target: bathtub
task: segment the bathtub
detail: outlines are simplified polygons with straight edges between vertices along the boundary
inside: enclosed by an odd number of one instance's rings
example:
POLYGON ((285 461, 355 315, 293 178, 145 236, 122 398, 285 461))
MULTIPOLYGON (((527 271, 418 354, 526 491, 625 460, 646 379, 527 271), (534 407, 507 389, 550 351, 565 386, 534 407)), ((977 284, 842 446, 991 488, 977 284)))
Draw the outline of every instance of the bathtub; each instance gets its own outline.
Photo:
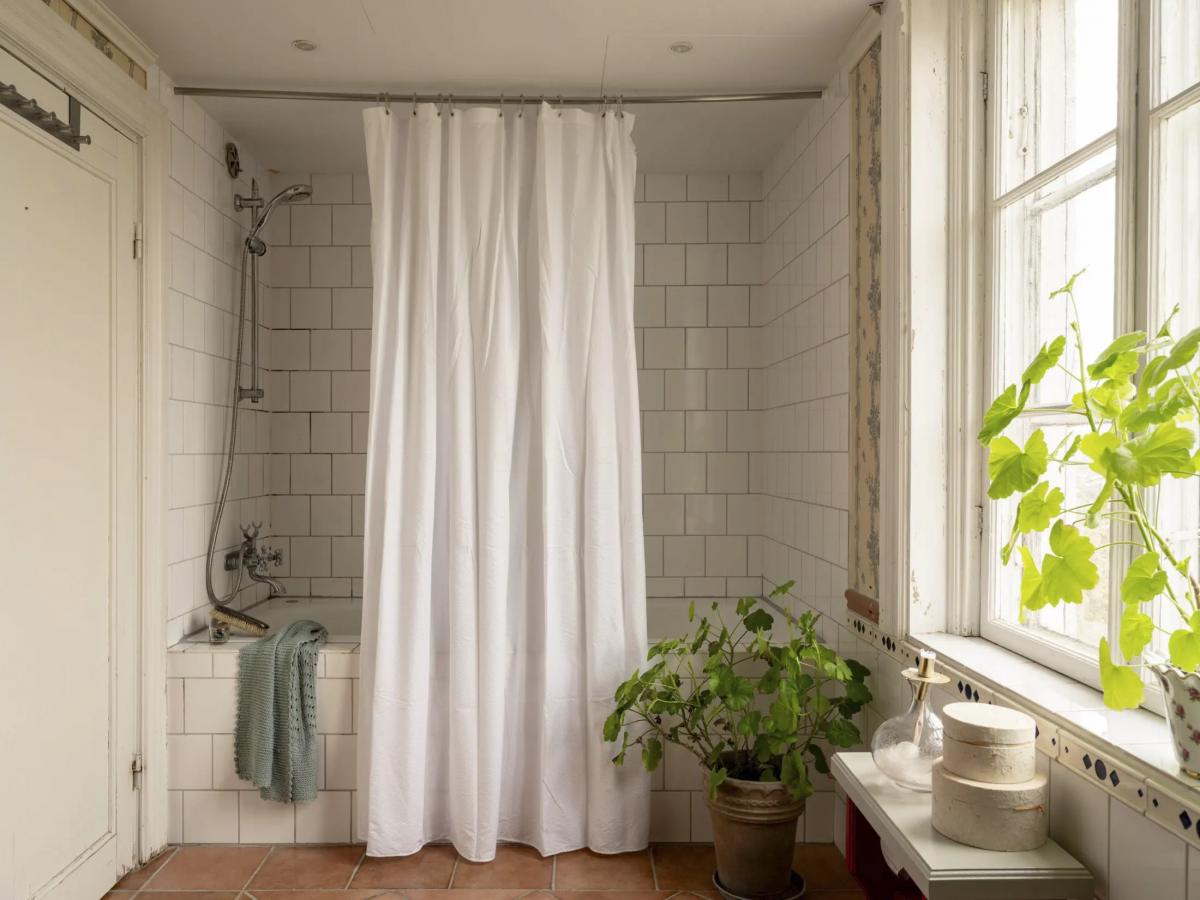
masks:
MULTIPOLYGON (((329 633, 329 643, 358 643, 361 631, 362 598, 280 596, 272 597, 242 610, 269 625, 271 635, 300 619, 309 619, 324 625, 329 633)), ((189 641, 207 641, 208 636, 206 629, 188 636, 189 641)), ((255 639, 235 632, 230 637, 231 641, 250 640, 255 639)))

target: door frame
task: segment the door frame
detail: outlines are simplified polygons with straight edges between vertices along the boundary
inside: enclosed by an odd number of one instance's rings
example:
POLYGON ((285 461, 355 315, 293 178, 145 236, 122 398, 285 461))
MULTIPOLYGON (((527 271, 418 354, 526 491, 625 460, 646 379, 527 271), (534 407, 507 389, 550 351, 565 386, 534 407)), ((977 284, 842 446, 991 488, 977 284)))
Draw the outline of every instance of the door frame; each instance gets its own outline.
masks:
MULTIPOLYGON (((141 221, 143 237, 142 264, 138 277, 141 355, 139 379, 141 428, 140 451, 138 638, 141 668, 137 703, 142 766, 136 863, 146 861, 166 845, 168 832, 167 773, 166 625, 164 468, 165 448, 164 195, 170 139, 168 114, 158 96, 152 73, 145 91, 97 51, 91 52, 81 35, 38 0, 0 0, 0 42, 23 62, 67 92, 134 142, 138 152, 136 221, 141 221)), ((101 4, 92 0, 71 0, 72 5, 150 74, 156 55, 101 4)))

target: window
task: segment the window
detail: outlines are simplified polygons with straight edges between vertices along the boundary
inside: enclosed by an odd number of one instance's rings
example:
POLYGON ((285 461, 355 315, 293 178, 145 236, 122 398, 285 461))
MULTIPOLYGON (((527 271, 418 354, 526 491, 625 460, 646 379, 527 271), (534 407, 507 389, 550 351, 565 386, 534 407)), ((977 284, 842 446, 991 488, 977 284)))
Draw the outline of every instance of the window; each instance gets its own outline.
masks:
MULTIPOLYGON (((995 0, 989 6, 990 104, 987 129, 990 286, 985 392, 989 398, 1014 381, 1042 344, 1067 330, 1070 309, 1045 298, 1079 269, 1087 270, 1076 286, 1085 350, 1094 355, 1118 333, 1137 327, 1156 328, 1176 302, 1183 308, 1175 334, 1200 324, 1200 53, 1200 2, 1188 0, 995 0)), ((1019 617, 1020 565, 1002 565, 998 553, 1008 536, 1016 506, 984 500, 983 603, 980 620, 983 636, 1083 680, 1096 682, 1096 647, 1103 636, 1116 646, 1120 582, 1131 555, 1119 526, 1085 530, 1096 547, 1100 580, 1079 605, 1064 604, 1019 617)), ((1052 371, 1037 387, 1018 423, 1025 436, 1041 427, 1051 449, 1078 429, 1076 418, 1065 412, 1074 391, 1064 373, 1052 371)), ((1194 484, 1169 480, 1151 501, 1159 509, 1159 522, 1194 559, 1200 559, 1200 494, 1194 484)), ((1064 491, 1067 508, 1094 494, 1100 478, 1084 466, 1059 473, 1053 465, 1047 477, 1064 491)), ((1172 610, 1157 611, 1161 624, 1170 628, 1172 610)), ((1030 544, 1036 557, 1046 548, 1030 544)))

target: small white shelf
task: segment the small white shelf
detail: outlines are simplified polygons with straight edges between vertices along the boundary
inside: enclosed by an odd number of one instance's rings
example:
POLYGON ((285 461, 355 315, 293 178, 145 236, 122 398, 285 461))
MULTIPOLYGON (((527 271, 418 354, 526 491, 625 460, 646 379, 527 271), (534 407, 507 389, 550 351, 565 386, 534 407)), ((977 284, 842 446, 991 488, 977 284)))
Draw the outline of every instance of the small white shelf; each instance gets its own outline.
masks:
POLYGON ((935 831, 931 824, 931 794, 914 792, 898 787, 874 765, 869 752, 837 753, 831 762, 832 774, 855 807, 879 836, 884 854, 892 864, 904 870, 928 900, 1092 900, 1093 878, 1086 868, 1052 840, 1036 850, 1008 852, 990 851, 959 844, 935 831))

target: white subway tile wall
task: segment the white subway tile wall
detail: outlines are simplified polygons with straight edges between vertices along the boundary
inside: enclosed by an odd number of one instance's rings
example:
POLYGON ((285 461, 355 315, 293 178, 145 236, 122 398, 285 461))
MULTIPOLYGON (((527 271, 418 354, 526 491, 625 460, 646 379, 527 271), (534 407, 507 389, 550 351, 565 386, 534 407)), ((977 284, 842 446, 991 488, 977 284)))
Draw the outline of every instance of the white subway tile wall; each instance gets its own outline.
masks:
MULTIPOLYGON (((635 204, 635 240, 643 266, 634 292, 643 434, 643 482, 648 594, 654 622, 656 610, 667 613, 683 599, 718 600, 761 592, 760 572, 749 564, 748 541, 759 531, 749 495, 750 458, 760 447, 757 423, 750 412, 752 372, 760 364, 753 346, 747 348, 752 292, 759 289, 761 264, 753 220, 760 210, 761 178, 755 173, 707 175, 647 174, 639 177, 635 204)), ((691 833, 663 811, 682 802, 669 791, 657 796, 656 822, 671 822, 670 833, 691 833)), ((701 797, 686 820, 706 820, 701 797)))
MULTIPOLYGON (((287 173, 273 179, 274 190, 295 183, 310 183, 314 189, 310 200, 281 209, 281 221, 268 255, 274 284, 268 316, 273 342, 270 403, 271 511, 273 542, 283 550, 284 564, 276 571, 291 595, 361 596, 363 513, 372 297, 370 274, 370 208, 368 186, 364 175, 287 173)), ((305 830, 298 818, 297 835, 305 830)))
MULTIPOLYGON (((241 252, 247 215, 233 209, 234 193, 249 194, 252 177, 265 189, 267 174, 242 148, 243 173, 236 180, 229 178, 224 165, 225 143, 233 138, 192 99, 174 96, 172 80, 156 72, 150 76, 170 117, 171 144, 166 197, 168 240, 165 257, 168 385, 167 428, 167 570, 168 645, 205 624, 208 602, 205 587, 205 556, 224 457, 235 351, 241 252)), ((235 546, 240 539, 239 523, 269 522, 269 465, 270 417, 265 408, 244 404, 240 415, 238 443, 227 508, 218 542, 220 552, 235 546)), ((221 594, 232 589, 232 580, 218 561, 214 568, 215 587, 221 594)), ((266 596, 266 588, 257 584, 242 591, 237 603, 242 606, 266 596)), ((270 359, 270 330, 260 327, 260 353, 270 359)), ((247 327, 245 359, 249 358, 249 331, 247 327)), ((260 274, 264 298, 269 293, 260 274)), ((242 379, 248 383, 247 365, 242 379)))

